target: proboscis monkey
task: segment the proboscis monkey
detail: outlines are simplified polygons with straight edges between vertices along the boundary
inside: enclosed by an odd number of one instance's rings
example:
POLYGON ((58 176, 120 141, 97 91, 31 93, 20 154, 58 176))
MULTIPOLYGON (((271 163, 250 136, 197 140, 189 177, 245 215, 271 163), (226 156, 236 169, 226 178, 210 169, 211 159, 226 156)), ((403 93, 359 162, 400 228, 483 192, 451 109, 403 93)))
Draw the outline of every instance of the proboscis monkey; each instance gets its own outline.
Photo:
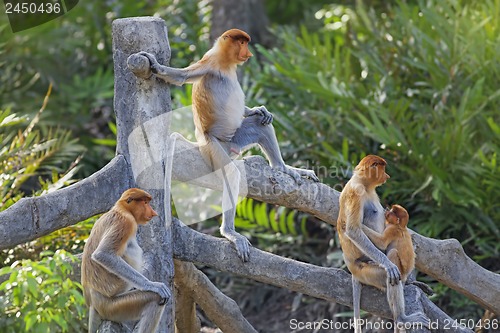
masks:
POLYGON ((379 233, 384 231, 385 218, 383 209, 375 189, 386 182, 390 177, 385 171, 386 161, 379 156, 369 155, 362 159, 355 168, 353 176, 347 183, 340 196, 340 207, 337 228, 345 262, 352 275, 353 291, 353 302, 356 333, 361 332, 360 321, 360 309, 361 283, 373 286, 386 292, 395 324, 395 332, 399 332, 399 325, 407 323, 413 323, 428 326, 429 320, 424 314, 420 313, 406 315, 403 288, 401 281, 401 274, 397 266, 383 253, 374 245, 363 231, 363 224, 379 233))
POLYGON ((138 244, 136 237, 138 225, 144 225, 157 214, 150 205, 151 195, 140 189, 133 188, 125 191, 109 212, 101 216, 95 223, 85 246, 82 258, 82 267, 81 278, 86 302, 89 307, 89 332, 95 333, 103 319, 118 322, 138 320, 135 332, 146 333, 155 333, 166 303, 172 294, 169 289, 164 283, 151 281, 141 274, 143 261, 142 250, 138 244))
POLYGON ((249 257, 250 243, 248 239, 235 231, 234 220, 241 175, 231 158, 253 145, 257 144, 262 148, 272 167, 290 175, 300 184, 302 176, 318 181, 314 171, 295 168, 285 165, 281 155, 274 129, 272 125, 273 115, 263 106, 250 108, 245 105, 245 97, 237 78, 236 66, 242 64, 253 55, 247 47, 251 37, 242 30, 232 29, 223 33, 216 41, 213 47, 197 62, 183 69, 178 69, 160 65, 154 56, 145 52, 139 53, 149 59, 152 72, 158 77, 171 84, 180 85, 193 82, 192 107, 197 139, 200 151, 208 165, 214 170, 221 169, 223 178, 222 209, 223 213, 221 234, 233 243, 241 259, 246 262, 249 257))
POLYGON ((363 230, 368 237, 380 250, 385 251, 389 260, 397 266, 401 274, 401 281, 405 283, 409 275, 413 270, 415 266, 415 253, 413 247, 413 243, 409 232, 407 226, 409 219, 409 215, 405 208, 399 205, 393 205, 390 210, 385 211, 385 221, 386 225, 382 234, 379 233, 363 225, 363 230))

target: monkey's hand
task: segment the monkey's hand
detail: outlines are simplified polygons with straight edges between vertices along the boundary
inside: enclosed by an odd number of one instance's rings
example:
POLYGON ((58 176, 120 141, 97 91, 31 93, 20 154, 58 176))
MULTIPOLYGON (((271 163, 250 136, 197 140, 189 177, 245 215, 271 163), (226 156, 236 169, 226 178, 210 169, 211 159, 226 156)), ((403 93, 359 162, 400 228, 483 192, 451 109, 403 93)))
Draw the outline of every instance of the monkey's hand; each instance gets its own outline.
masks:
POLYGON ((151 71, 155 74, 157 74, 159 70, 159 67, 163 66, 159 64, 154 55, 147 52, 142 51, 137 54, 144 56, 149 60, 150 66, 151 71))
POLYGON ((264 106, 260 106, 258 107, 248 108, 246 107, 244 116, 247 117, 254 116, 258 115, 258 116, 262 117, 261 122, 262 125, 268 125, 272 123, 273 119, 273 114, 267 110, 268 109, 264 106))
POLYGON ((173 68, 159 64, 154 55, 143 51, 137 54, 144 56, 148 59, 150 64, 150 68, 153 74, 162 79, 168 83, 180 86, 184 84, 187 78, 187 74, 182 70, 173 68))
POLYGON ((159 282, 151 282, 150 286, 146 286, 145 290, 157 293, 160 297, 159 305, 164 305, 167 301, 167 300, 171 298, 171 292, 169 288, 168 288, 166 284, 159 282))
POLYGON ((401 275, 399 270, 397 266, 387 259, 387 261, 383 264, 380 265, 386 270, 388 282, 392 285, 397 285, 401 279, 401 275))

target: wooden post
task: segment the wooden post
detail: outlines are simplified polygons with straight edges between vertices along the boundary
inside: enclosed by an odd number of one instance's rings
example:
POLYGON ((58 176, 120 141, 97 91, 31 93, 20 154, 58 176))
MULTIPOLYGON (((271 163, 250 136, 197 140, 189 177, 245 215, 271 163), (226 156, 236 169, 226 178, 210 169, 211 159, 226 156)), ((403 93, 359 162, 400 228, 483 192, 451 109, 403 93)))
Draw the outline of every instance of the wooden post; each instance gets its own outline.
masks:
MULTIPOLYGON (((113 23, 113 53, 115 80, 114 106, 117 128, 117 154, 123 155, 133 176, 131 182, 132 186, 141 188, 152 194, 153 198, 152 204, 160 216, 139 229, 139 242, 144 251, 145 261, 145 275, 151 280, 164 282, 173 290, 173 281, 174 269, 172 253, 171 212, 169 198, 165 202, 164 187, 165 153, 167 144, 169 119, 168 114, 171 109, 170 93, 168 85, 158 80, 146 80, 142 77, 138 77, 130 70, 134 68, 134 59, 128 62, 129 56, 140 51, 145 51, 155 54, 161 63, 168 63, 170 52, 165 24, 162 19, 150 17, 116 19, 113 23)), ((173 298, 167 304, 159 331, 164 332, 174 332, 173 298)), ((106 323, 106 332, 127 331, 125 327, 115 324, 106 323)))

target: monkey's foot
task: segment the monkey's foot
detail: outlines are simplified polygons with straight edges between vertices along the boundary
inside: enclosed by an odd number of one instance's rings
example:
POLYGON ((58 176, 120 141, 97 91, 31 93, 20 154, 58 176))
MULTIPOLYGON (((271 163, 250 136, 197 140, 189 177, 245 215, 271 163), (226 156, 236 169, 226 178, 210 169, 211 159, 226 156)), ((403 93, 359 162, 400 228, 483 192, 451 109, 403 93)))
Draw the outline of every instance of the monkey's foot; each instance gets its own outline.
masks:
POLYGON ((415 326, 420 325, 424 327, 429 328, 430 322, 429 318, 422 313, 420 312, 416 312, 416 313, 402 317, 401 315, 396 321, 396 325, 400 326, 401 327, 407 327, 408 324, 412 324, 412 326, 415 326))
POLYGON ((425 283, 418 281, 413 281, 406 284, 409 284, 414 285, 421 289, 424 293, 430 296, 432 296, 434 293, 433 289, 425 283))
POLYGON ((319 182, 319 178, 318 178, 313 170, 304 169, 296 168, 297 172, 303 177, 305 177, 311 179, 316 182, 319 182))
POLYGON ((319 178, 315 175, 314 171, 310 170, 297 168, 286 165, 282 168, 276 168, 279 170, 291 176, 295 180, 298 185, 302 185, 302 177, 310 178, 314 181, 319 181, 319 178))
POLYGON ((236 250, 238 255, 242 260, 243 262, 247 262, 249 259, 251 243, 250 242, 246 237, 234 231, 223 231, 221 228, 221 234, 231 242, 232 242, 236 250))

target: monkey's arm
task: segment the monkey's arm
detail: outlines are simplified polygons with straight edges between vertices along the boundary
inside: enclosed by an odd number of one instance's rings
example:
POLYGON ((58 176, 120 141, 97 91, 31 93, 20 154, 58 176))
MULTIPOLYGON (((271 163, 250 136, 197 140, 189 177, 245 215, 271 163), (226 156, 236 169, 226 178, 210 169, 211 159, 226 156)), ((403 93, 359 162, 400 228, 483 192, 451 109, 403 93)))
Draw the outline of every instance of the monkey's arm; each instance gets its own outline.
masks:
POLYGON ((119 249, 113 247, 119 247, 116 235, 111 229, 101 241, 99 245, 91 256, 91 259, 98 263, 112 273, 120 277, 132 285, 139 290, 156 292, 162 298, 166 300, 171 297, 170 291, 164 283, 158 282, 153 282, 149 280, 143 275, 131 266, 119 255, 119 249))
POLYGON ((381 234, 375 231, 364 225, 362 225, 362 230, 375 245, 379 250, 385 251, 390 242, 389 238, 384 231, 384 234, 381 234))
POLYGON ((244 116, 245 117, 249 117, 257 115, 261 116, 262 118, 261 124, 263 125, 267 125, 273 122, 273 114, 269 112, 265 106, 262 106, 250 108, 246 106, 245 105, 244 116))
POLYGON ((401 275, 398 268, 388 259, 386 255, 379 250, 370 240, 364 232, 361 226, 362 222, 363 213, 360 200, 358 198, 349 200, 352 204, 347 207, 348 215, 347 213, 346 229, 345 234, 364 254, 377 263, 386 270, 389 281, 392 285, 396 285, 401 279, 401 275))
POLYGON ((169 83, 174 85, 181 86, 186 83, 193 83, 200 79, 201 77, 210 72, 209 66, 205 66, 202 62, 198 62, 191 65, 185 68, 179 69, 166 66, 159 64, 154 55, 146 52, 140 52, 139 54, 149 59, 151 71, 158 77, 164 80, 169 83))

